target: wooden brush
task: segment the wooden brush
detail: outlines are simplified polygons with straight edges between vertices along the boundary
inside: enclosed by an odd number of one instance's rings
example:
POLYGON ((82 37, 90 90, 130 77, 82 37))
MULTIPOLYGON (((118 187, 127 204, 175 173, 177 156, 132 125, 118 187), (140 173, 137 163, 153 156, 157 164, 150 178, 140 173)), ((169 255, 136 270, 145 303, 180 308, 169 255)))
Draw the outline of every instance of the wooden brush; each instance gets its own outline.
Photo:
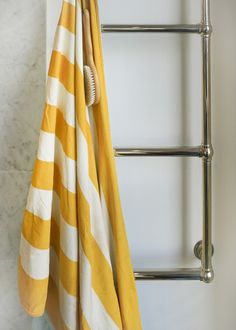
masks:
POLYGON ((94 104, 98 104, 100 100, 100 85, 98 75, 93 56, 93 51, 91 31, 90 20, 90 14, 88 10, 89 9, 84 9, 83 12, 83 22, 84 34, 85 56, 85 60, 86 64, 84 66, 84 78, 85 90, 86 102, 87 106, 91 106, 94 104))

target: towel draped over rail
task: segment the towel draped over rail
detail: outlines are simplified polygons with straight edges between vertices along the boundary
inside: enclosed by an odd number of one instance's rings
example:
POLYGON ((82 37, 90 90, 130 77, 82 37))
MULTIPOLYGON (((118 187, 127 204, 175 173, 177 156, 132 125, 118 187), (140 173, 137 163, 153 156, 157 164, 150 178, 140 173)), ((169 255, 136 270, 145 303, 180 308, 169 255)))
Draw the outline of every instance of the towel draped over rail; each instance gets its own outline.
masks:
POLYGON ((118 191, 113 150, 111 141, 105 85, 97 1, 93 0, 88 1, 64 0, 55 38, 48 76, 46 104, 40 133, 39 144, 22 226, 19 263, 19 294, 22 305, 29 314, 36 317, 47 311, 55 329, 83 329, 106 330, 118 329, 137 330, 141 328, 136 289, 118 191), (86 8, 90 11, 93 48, 95 61, 101 86, 101 102, 91 108, 86 108, 83 75, 83 41, 82 10, 86 8))

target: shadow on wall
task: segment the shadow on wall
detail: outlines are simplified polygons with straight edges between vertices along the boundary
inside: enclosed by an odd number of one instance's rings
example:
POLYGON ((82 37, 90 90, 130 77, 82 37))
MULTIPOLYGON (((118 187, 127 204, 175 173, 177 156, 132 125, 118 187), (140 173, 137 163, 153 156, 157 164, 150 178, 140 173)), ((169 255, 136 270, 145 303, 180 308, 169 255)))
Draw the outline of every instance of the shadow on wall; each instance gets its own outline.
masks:
POLYGON ((212 57, 213 95, 213 141, 215 148, 213 175, 213 215, 215 254, 214 259, 215 273, 214 310, 217 316, 217 329, 236 329, 235 306, 236 288, 235 281, 236 263, 235 265, 236 237, 236 223, 235 219, 236 209, 236 113, 235 109, 236 101, 235 85, 236 87, 236 48, 235 44, 236 24, 236 2, 232 0, 225 2, 218 0, 213 2, 212 10, 213 32, 212 57))
MULTIPOLYGON (((189 146, 197 145, 201 145, 202 119, 202 97, 201 90, 202 86, 201 49, 201 44, 199 35, 182 34, 180 37, 181 54, 180 59, 181 74, 179 83, 181 87, 181 96, 182 108, 181 119, 182 129, 181 144, 189 146), (192 49, 198 49, 198 53, 193 56, 192 49), (192 136, 199 136, 197 142, 192 136), (191 94, 194 89, 195 95, 191 94), (197 70, 193 70, 196 66, 197 70), (196 76, 196 72, 200 73, 196 76)), ((201 164, 201 159, 196 159, 182 158, 181 172, 180 175, 181 179, 182 211, 182 222, 181 226, 182 240, 182 247, 181 252, 182 262, 186 267, 195 263, 201 265, 194 255, 193 250, 193 243, 190 238, 194 228, 198 229, 194 236, 200 235, 197 239, 202 239, 202 207, 201 203, 197 206, 198 214, 194 215, 195 209, 191 206, 203 198, 196 194, 202 194, 200 182, 200 191, 198 186, 196 186, 197 180, 192 178, 193 175, 202 179, 201 164), (196 195, 196 201, 191 201, 196 195), (196 167, 197 173, 192 171, 196 167)), ((185 23, 192 22, 189 18, 190 9, 188 0, 181 0, 180 22, 185 23)), ((199 21, 202 19, 199 15, 199 21)))
MULTIPOLYGON (((182 87, 182 96, 181 94, 182 102, 182 145, 188 145, 188 114, 187 110, 189 107, 188 99, 186 95, 187 85, 187 65, 186 56, 187 58, 186 50, 188 46, 188 40, 186 35, 182 35, 181 38, 181 64, 180 62, 182 74, 180 78, 180 83, 182 87)), ((192 260, 193 256, 188 249, 188 236, 189 214, 187 209, 188 201, 189 203, 188 196, 188 186, 187 182, 188 178, 187 171, 188 165, 187 161, 183 157, 182 164, 182 224, 182 258, 185 264, 190 260, 192 260)), ((181 7, 181 17, 180 21, 185 22, 187 18, 187 0, 182 0, 181 7)))

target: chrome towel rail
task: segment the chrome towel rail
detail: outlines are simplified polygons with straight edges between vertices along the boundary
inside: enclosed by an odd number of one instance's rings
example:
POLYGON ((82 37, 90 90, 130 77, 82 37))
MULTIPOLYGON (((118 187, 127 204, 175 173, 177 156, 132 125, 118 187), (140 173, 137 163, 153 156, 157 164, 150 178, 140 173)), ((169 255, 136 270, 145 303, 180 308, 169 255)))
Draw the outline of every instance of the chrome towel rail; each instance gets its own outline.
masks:
POLYGON ((160 32, 193 33, 201 35, 202 43, 202 75, 203 97, 203 117, 202 142, 200 146, 194 147, 147 148, 116 148, 114 151, 116 157, 125 156, 173 156, 196 157, 202 158, 203 186, 203 227, 202 240, 196 243, 194 250, 195 256, 201 260, 201 267, 190 269, 148 270, 135 270, 134 275, 137 280, 200 280, 209 283, 214 279, 214 273, 212 263, 213 248, 212 241, 212 165, 213 149, 211 139, 211 37, 212 29, 210 19, 210 0, 202 0, 202 19, 200 24, 158 25, 101 25, 102 32, 160 32))
POLYGON ((199 268, 178 268, 176 269, 172 269, 152 270, 135 270, 134 275, 136 280, 201 280, 201 269, 199 268))
POLYGON ((116 148, 114 149, 116 158, 117 157, 128 156, 140 156, 138 157, 145 156, 155 156, 166 157, 171 156, 192 157, 203 157, 204 155, 204 149, 200 146, 198 147, 179 147, 157 148, 116 148))
POLYGON ((111 33, 118 32, 118 33, 123 32, 138 33, 143 32, 141 33, 148 32, 146 33, 158 32, 165 33, 163 32, 172 33, 194 33, 199 34, 202 32, 203 28, 202 24, 180 24, 158 25, 130 25, 132 24, 124 25, 111 25, 107 24, 109 25, 103 25, 102 24, 101 29, 103 33, 106 33, 113 32, 111 33))

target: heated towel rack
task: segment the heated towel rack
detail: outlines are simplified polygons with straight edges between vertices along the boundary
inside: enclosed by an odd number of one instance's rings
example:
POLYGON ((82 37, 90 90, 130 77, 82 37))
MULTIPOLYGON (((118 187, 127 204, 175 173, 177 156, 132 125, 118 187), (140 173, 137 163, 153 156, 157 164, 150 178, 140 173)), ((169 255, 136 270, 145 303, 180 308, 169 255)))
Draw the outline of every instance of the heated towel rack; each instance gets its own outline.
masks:
POLYGON ((202 45, 202 75, 203 97, 203 114, 202 118, 203 122, 202 137, 202 141, 201 145, 192 147, 191 146, 162 148, 121 148, 115 149, 115 156, 119 157, 124 156, 134 157, 135 156, 170 156, 193 157, 198 157, 202 159, 203 189, 203 229, 202 240, 196 243, 194 249, 194 253, 197 258, 201 260, 201 267, 197 268, 164 269, 160 270, 135 270, 134 273, 136 280, 200 280, 206 283, 210 283, 213 279, 214 275, 212 264, 213 247, 212 242, 212 165, 213 149, 211 139, 211 38, 212 28, 210 18, 210 0, 202 0, 202 18, 200 24, 154 25, 102 25, 101 30, 105 33, 111 32, 116 33, 123 33, 125 32, 132 33, 192 33, 201 35, 202 45))

